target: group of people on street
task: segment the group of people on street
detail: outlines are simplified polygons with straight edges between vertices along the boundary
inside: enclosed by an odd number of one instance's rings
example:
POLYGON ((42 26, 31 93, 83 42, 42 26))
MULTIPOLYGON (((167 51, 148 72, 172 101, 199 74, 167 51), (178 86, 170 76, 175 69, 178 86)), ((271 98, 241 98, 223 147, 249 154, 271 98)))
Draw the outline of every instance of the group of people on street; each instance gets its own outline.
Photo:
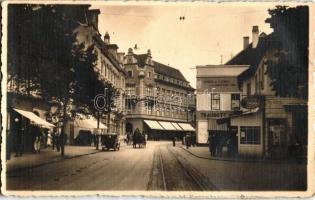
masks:
POLYGON ((187 149, 190 149, 188 148, 192 146, 195 147, 196 145, 196 135, 194 134, 185 134, 187 135, 183 137, 183 144, 185 144, 187 149))
MULTIPOLYGON (((36 126, 35 130, 34 131, 35 135, 34 146, 35 153, 40 153, 40 150, 42 147, 46 148, 48 147, 52 147, 52 151, 56 149, 58 153, 60 150, 62 141, 61 140, 61 135, 59 131, 57 131, 57 128, 51 129, 47 129, 36 126)), ((66 143, 66 133, 63 142, 66 143)))
POLYGON ((32 137, 31 141, 33 145, 32 148, 34 153, 38 153, 39 154, 42 148, 52 147, 52 151, 56 149, 59 153, 61 146, 61 137, 56 128, 52 129, 49 129, 45 128, 35 125, 30 125, 28 129, 26 130, 25 130, 20 127, 18 128, 21 128, 16 135, 16 141, 14 151, 15 149, 15 157, 22 156, 24 151, 24 132, 27 131, 32 137))
POLYGON ((216 157, 216 156, 220 157, 222 156, 223 148, 224 144, 225 146, 226 141, 225 137, 221 134, 217 133, 209 133, 208 137, 208 141, 209 149, 211 156, 216 157))

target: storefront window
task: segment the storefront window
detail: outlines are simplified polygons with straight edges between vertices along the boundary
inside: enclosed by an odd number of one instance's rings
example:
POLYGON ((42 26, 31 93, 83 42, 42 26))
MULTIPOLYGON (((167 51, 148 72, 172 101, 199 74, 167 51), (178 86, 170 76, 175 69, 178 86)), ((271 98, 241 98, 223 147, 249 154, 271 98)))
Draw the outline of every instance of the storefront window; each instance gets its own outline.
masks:
POLYGON ((211 106, 212 110, 220 110, 220 94, 212 94, 211 106))
POLYGON ((260 127, 252 126, 241 126, 240 129, 240 143, 243 144, 260 144, 260 127))

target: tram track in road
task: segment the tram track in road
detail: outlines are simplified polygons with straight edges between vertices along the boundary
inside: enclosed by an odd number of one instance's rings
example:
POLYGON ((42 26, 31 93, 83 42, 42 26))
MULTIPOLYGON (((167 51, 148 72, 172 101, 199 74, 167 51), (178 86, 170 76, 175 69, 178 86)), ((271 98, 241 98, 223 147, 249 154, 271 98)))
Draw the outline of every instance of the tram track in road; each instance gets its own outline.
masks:
POLYGON ((150 181, 148 185, 148 190, 174 191, 181 191, 185 190, 196 191, 202 191, 213 190, 215 189, 214 185, 207 180, 207 178, 202 175, 188 163, 188 161, 171 147, 167 145, 163 145, 156 148, 154 155, 153 165, 151 173, 150 181))
POLYGON ((167 146, 166 148, 171 155, 175 158, 177 162, 190 178, 193 183, 197 186, 199 191, 207 191, 218 190, 218 189, 210 180, 199 171, 190 164, 186 157, 185 157, 175 150, 177 150, 177 149, 170 146, 167 146))
POLYGON ((163 164, 162 156, 160 151, 160 147, 158 147, 159 149, 158 153, 159 152, 158 156, 159 154, 159 162, 161 167, 160 167, 162 178, 163 186, 163 190, 166 191, 167 191, 166 181, 165 178, 165 174, 163 164))

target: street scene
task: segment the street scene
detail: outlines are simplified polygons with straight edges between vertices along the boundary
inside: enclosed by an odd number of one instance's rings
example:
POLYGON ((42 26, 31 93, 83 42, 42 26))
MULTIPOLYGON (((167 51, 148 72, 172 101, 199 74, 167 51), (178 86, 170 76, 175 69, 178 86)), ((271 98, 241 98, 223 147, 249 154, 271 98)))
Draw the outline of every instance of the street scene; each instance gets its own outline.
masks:
POLYGON ((145 149, 133 149, 132 146, 125 146, 118 152, 113 151, 105 152, 92 153, 88 155, 66 159, 32 167, 26 168, 22 170, 13 169, 8 172, 7 177, 7 186, 13 190, 83 190, 122 190, 175 191, 205 191, 228 190, 301 190, 306 187, 305 184, 306 173, 305 164, 282 162, 254 160, 256 161, 242 160, 238 161, 232 160, 214 160, 207 156, 207 152, 197 147, 191 150, 187 149, 181 143, 177 143, 175 148, 170 142, 152 142, 150 141, 145 149))
POLYGON ((252 4, 243 4, 238 6, 209 4, 202 6, 191 4, 180 5, 174 4, 149 5, 141 4, 112 5, 102 4, 16 4, 10 3, 6 6, 8 17, 5 35, 7 39, 7 75, 3 78, 8 88, 3 99, 7 112, 2 113, 4 124, 2 133, 3 169, 2 173, 6 178, 2 186, 2 192, 27 191, 229 191, 306 191, 308 187, 308 83, 309 7, 305 5, 291 5, 261 4, 260 8, 252 4))

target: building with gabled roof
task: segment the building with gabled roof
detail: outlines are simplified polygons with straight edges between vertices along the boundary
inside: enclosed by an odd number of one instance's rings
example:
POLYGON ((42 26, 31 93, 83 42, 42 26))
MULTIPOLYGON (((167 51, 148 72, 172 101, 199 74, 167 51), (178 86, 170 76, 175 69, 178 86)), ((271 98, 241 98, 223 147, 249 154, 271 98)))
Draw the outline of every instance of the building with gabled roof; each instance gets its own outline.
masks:
POLYGON ((150 139, 168 139, 175 136, 182 137, 186 132, 193 131, 194 121, 195 105, 194 90, 179 70, 153 60, 150 49, 146 54, 135 54, 132 49, 129 49, 128 53, 125 57, 124 64, 125 70, 127 71, 126 88, 126 121, 127 119, 126 130, 128 133, 132 133, 137 128, 142 132, 146 132, 150 139))
POLYGON ((250 67, 237 77, 241 93, 241 104, 240 113, 234 114, 224 118, 219 119, 218 122, 225 122, 229 124, 230 130, 236 130, 237 134, 238 146, 237 150, 238 154, 246 156, 282 157, 286 157, 289 154, 291 154, 295 144, 298 144, 306 148, 307 142, 307 100, 290 97, 281 97, 276 94, 272 87, 272 82, 267 71, 267 61, 277 59, 275 55, 280 48, 280 45, 273 33, 267 35, 263 33, 259 35, 258 27, 253 26, 253 42, 248 45, 248 37, 244 37, 244 49, 225 64, 240 65, 247 65, 250 67))

